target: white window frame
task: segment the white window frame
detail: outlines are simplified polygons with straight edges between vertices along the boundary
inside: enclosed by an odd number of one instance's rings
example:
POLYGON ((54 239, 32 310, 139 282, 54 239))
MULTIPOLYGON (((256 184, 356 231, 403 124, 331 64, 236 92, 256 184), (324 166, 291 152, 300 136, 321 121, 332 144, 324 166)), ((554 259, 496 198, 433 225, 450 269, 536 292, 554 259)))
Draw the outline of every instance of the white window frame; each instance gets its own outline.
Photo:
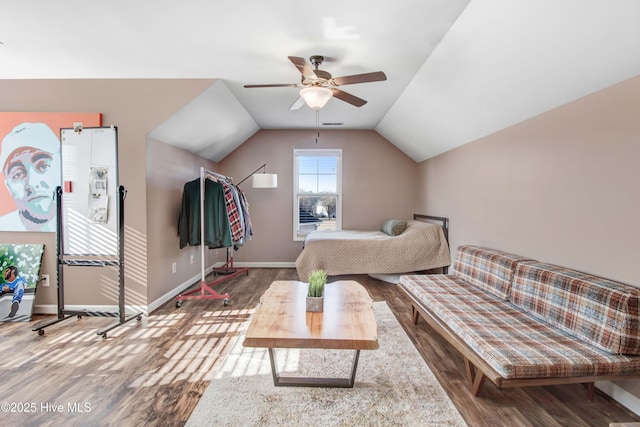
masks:
POLYGON ((298 158, 305 156, 318 156, 337 157, 337 174, 336 227, 337 231, 342 229, 342 149, 294 149, 294 154, 293 158, 294 162, 293 168, 294 172, 293 199, 293 241, 304 241, 306 235, 300 235, 297 228, 299 221, 299 205, 298 182, 299 177, 298 164, 298 158))

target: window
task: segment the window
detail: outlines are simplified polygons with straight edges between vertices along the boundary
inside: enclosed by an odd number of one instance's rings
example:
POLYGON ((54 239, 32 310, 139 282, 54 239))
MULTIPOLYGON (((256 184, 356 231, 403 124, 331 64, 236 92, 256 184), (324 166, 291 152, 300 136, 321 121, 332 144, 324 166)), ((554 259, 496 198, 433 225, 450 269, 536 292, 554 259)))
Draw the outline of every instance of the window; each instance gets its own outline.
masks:
POLYGON ((317 229, 328 230, 341 230, 341 167, 342 151, 325 149, 295 149, 294 157, 294 240, 303 240, 309 232, 317 229))

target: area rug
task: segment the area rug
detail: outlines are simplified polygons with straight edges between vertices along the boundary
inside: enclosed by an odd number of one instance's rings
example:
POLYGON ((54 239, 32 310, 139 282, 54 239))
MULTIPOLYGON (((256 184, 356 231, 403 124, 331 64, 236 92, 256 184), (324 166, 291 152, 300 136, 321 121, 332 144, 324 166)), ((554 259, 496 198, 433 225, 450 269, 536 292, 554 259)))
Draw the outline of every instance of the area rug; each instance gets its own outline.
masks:
MULTIPOLYGON (((267 349, 242 347, 243 335, 238 339, 198 403, 186 425, 187 427, 208 426, 466 426, 465 422, 406 334, 385 302, 375 302, 373 306, 378 329, 379 350, 361 351, 354 388, 274 387, 267 349)), ((339 377, 348 377, 354 352, 345 350, 320 350, 276 349, 280 375, 339 377)))

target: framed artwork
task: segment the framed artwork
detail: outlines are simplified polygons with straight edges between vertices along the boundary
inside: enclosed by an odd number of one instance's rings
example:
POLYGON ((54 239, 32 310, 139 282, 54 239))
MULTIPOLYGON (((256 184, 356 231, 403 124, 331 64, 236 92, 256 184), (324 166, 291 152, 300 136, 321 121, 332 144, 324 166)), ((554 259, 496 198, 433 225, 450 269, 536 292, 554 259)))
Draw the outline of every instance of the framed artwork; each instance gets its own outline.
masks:
POLYGON ((44 248, 44 244, 0 244, 0 270, 3 274, 0 278, 0 320, 12 322, 23 321, 31 321, 35 296, 40 274, 41 264, 44 248))
POLYGON ((0 137, 2 141, 0 147, 0 202, 0 231, 25 231, 56 232, 56 209, 54 196, 56 187, 61 185, 61 167, 60 128, 74 128, 74 124, 81 123, 83 127, 97 127, 102 125, 101 113, 72 113, 0 112, 0 137))

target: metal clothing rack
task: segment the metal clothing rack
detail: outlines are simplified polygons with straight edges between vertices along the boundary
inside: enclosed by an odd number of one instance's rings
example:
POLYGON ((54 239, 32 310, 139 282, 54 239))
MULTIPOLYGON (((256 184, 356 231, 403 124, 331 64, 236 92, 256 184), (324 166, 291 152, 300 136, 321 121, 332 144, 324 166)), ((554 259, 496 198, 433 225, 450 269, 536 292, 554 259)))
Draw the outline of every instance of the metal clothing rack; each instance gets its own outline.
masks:
POLYGON ((107 258, 102 255, 87 254, 80 258, 65 258, 64 252, 62 202, 62 189, 59 185, 56 190, 57 218, 57 243, 56 248, 57 270, 57 319, 35 326, 32 330, 44 336, 45 328, 75 316, 79 319, 83 316, 106 317, 118 317, 118 322, 96 332, 104 338, 108 338, 106 333, 134 319, 141 321, 143 313, 139 312, 134 314, 127 318, 125 313, 124 258, 124 201, 126 194, 125 186, 119 186, 116 208, 118 213, 117 236, 117 243, 118 251, 117 258, 107 258), (100 312, 84 310, 65 310, 64 295, 64 266, 108 267, 113 266, 118 267, 119 300, 118 307, 118 312, 100 312))
POLYGON ((201 274, 200 287, 176 296, 176 307, 178 308, 182 305, 182 301, 196 299, 200 300, 217 299, 223 299, 223 305, 228 306, 229 293, 220 294, 211 287, 244 273, 248 275, 249 267, 241 267, 238 268, 233 266, 233 255, 230 247, 226 247, 226 262, 220 267, 213 268, 212 271, 215 276, 219 274, 225 276, 208 283, 206 282, 205 263, 205 233, 204 229, 205 223, 204 217, 205 195, 205 179, 212 179, 216 181, 223 180, 232 183, 232 178, 206 169, 203 167, 200 168, 200 236, 201 258, 201 274))

